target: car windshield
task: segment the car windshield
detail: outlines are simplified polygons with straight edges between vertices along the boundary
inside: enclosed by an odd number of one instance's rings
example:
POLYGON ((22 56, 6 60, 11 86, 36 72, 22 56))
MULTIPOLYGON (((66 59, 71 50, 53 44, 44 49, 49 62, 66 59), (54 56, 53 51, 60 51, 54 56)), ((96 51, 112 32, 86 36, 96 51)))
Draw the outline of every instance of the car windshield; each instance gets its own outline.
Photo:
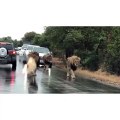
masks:
POLYGON ((33 46, 28 46, 27 50, 28 49, 29 50, 33 50, 33 46))
POLYGON ((20 49, 25 49, 26 48, 27 50, 27 47, 24 46, 20 49))
POLYGON ((21 49, 23 49, 27 48, 28 45, 26 44, 24 44, 21 49))
POLYGON ((21 47, 18 47, 18 50, 21 50, 21 47))
POLYGON ((35 46, 34 50, 39 53, 49 53, 50 52, 48 48, 36 47, 35 46))

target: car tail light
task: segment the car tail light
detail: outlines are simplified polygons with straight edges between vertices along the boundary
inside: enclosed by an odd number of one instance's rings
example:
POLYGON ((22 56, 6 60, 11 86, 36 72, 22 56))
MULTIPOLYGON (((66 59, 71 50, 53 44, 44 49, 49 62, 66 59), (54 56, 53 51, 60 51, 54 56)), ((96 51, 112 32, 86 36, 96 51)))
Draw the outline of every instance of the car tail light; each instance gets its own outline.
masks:
POLYGON ((7 52, 11 55, 16 55, 16 51, 14 50, 10 50, 7 52))

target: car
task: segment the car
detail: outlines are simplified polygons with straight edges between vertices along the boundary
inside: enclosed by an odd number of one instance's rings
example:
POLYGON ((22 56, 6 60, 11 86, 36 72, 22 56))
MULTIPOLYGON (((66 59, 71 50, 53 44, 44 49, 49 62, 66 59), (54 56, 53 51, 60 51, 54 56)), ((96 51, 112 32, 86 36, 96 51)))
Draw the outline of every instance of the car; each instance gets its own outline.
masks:
POLYGON ((5 42, 0 42, 0 64, 12 64, 12 69, 16 70, 16 64, 17 66, 16 62, 17 64, 16 57, 16 53, 15 49, 13 45, 13 43, 5 42))
MULTIPOLYGON (((44 47, 35 46, 33 50, 35 52, 39 53, 40 60, 39 64, 42 65, 44 65, 43 56, 48 55, 48 54, 52 56, 52 52, 50 52, 50 50, 48 48, 44 47)), ((51 62, 52 62, 52 61, 51 60, 51 62)))
POLYGON ((17 47, 16 49, 15 47, 15 50, 17 54, 18 56, 21 49, 21 47, 17 47))
POLYGON ((22 46, 20 51, 19 52, 19 61, 24 61, 24 56, 26 49, 27 51, 27 46, 30 44, 23 44, 23 46, 22 46))
POLYGON ((28 45, 30 44, 23 44, 23 47, 22 45, 20 52, 19 50, 19 55, 22 56, 26 50, 28 45))
POLYGON ((20 52, 22 47, 18 47, 17 49, 18 49, 17 53, 18 53, 19 56, 19 52, 20 52))
POLYGON ((23 55, 23 62, 27 62, 27 58, 29 53, 33 51, 33 49, 34 45, 28 45, 23 55))
POLYGON ((15 48, 16 53, 18 56, 19 52, 18 48, 15 48))
POLYGON ((35 45, 28 45, 28 43, 25 47, 25 45, 22 47, 23 49, 19 57, 19 61, 23 61, 21 62, 26 63, 27 61, 27 57, 29 53, 33 51, 34 47, 38 47, 35 45))
POLYGON ((24 55, 27 57, 30 52, 32 52, 35 45, 28 45, 24 55))
MULTIPOLYGON (((27 61, 27 57, 30 52, 37 52, 38 53, 40 58, 39 65, 44 65, 43 57, 44 55, 48 55, 48 54, 52 56, 52 51, 51 53, 49 49, 45 47, 41 47, 37 45, 33 45, 25 44, 24 46, 23 44, 21 51, 22 51, 21 54, 19 54, 19 61, 23 61, 21 62, 26 63, 27 61), (24 50, 22 50, 22 49, 23 49, 24 50)), ((51 60, 51 62, 52 62, 52 61, 51 60)))

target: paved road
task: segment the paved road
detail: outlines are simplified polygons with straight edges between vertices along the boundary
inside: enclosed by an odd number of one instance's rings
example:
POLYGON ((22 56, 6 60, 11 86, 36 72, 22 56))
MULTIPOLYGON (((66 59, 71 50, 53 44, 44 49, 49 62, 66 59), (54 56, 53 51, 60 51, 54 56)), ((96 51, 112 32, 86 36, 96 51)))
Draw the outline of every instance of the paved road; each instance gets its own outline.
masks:
POLYGON ((66 80, 66 73, 58 68, 57 69, 54 65, 51 71, 51 76, 48 75, 48 72, 44 71, 43 72, 43 68, 39 68, 37 71, 37 75, 35 79, 36 81, 36 83, 34 84, 30 84, 31 79, 30 78, 27 82, 25 79, 25 77, 22 73, 23 65, 21 62, 17 61, 17 67, 16 71, 12 71, 11 66, 12 65, 0 65, 0 93, 9 93, 14 94, 14 93, 18 94, 31 93, 120 93, 120 89, 112 87, 98 83, 94 81, 89 80, 78 77, 77 78, 75 81, 70 81, 66 80))

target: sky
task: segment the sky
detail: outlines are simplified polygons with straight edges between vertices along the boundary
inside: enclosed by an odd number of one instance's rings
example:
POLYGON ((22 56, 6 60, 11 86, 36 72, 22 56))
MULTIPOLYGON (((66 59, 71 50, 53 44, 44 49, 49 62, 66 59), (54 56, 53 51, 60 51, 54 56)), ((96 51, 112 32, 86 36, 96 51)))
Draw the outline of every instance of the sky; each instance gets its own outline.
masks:
POLYGON ((0 38, 2 37, 11 36, 13 40, 14 39, 18 39, 19 40, 23 37, 26 32, 29 32, 33 31, 37 33, 43 33, 44 31, 44 26, 95 26, 104 26, 108 25, 109 27, 112 23, 112 25, 116 25, 119 23, 120 19, 119 14, 115 11, 119 11, 119 5, 117 2, 113 3, 112 4, 110 0, 109 2, 109 6, 107 1, 101 0, 100 1, 92 0, 94 4, 91 4, 91 1, 83 0, 82 0, 82 4, 80 4, 80 0, 0 0, 0 38), (111 8, 115 5, 117 6, 112 9, 111 11, 111 8), (107 8, 106 10, 106 6, 107 4, 107 8), (102 5, 102 10, 101 8, 102 5))
MULTIPOLYGON (((44 26, 46 26, 61 25, 56 22, 58 21, 65 23, 64 22, 66 21, 62 20, 63 21, 59 20, 65 18, 64 15, 62 18, 61 16, 61 12, 65 13, 63 8, 67 8, 65 7, 67 6, 60 1, 53 0, 47 1, 49 0, 0 0, 0 38, 2 37, 11 36, 13 40, 14 39, 20 40, 24 35, 27 32, 29 32, 33 31, 37 33, 43 33, 44 31, 44 26), (56 14, 56 9, 59 8, 59 10, 56 14), (56 4, 58 5, 55 5, 56 4)), ((67 25, 66 23, 65 25, 67 25)), ((66 14, 65 15, 66 17, 66 14)))
MULTIPOLYGON (((0 0, 0 38, 2 37, 11 36, 13 40, 14 39, 20 40, 23 37, 26 32, 30 32, 33 31, 37 33, 43 33, 44 31, 44 26, 64 26, 68 25, 70 20, 72 20, 72 19, 68 19, 70 18, 71 18, 71 14, 68 13, 68 11, 72 8, 70 7, 69 7, 65 13, 64 9, 66 9, 66 5, 64 1, 64 4, 61 2, 65 0, 56 1, 58 0, 0 0), (60 9, 57 11, 56 13, 56 9, 60 9), (65 18, 67 18, 66 20, 66 22, 65 23, 65 18), (61 16, 62 14, 62 18, 61 16)), ((73 5, 69 5, 71 6, 73 5)), ((68 2, 67 3, 68 5, 68 2)))
POLYGON ((0 0, 0 38, 2 37, 11 36, 13 40, 14 39, 20 40, 24 35, 26 32, 30 32, 33 31, 37 33, 43 33, 44 31, 44 25, 43 21, 40 16, 42 10, 40 6, 40 2, 36 0, 0 0))

